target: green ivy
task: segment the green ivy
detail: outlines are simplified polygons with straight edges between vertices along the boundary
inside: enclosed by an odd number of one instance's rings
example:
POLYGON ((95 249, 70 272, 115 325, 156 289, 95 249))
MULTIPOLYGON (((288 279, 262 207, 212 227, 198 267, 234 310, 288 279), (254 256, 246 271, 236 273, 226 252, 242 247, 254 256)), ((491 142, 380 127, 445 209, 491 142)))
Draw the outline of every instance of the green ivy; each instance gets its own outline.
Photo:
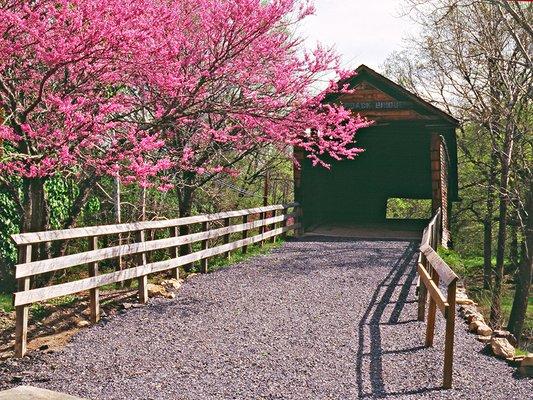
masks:
POLYGON ((13 273, 17 255, 16 248, 9 235, 19 232, 20 217, 17 211, 16 204, 8 193, 4 188, 0 187, 0 290, 7 291, 11 289, 14 283, 13 273))
POLYGON ((45 184, 45 188, 50 215, 50 225, 52 229, 59 229, 62 227, 63 223, 68 217, 73 203, 79 192, 78 186, 71 180, 58 176, 54 176, 47 180, 45 184))

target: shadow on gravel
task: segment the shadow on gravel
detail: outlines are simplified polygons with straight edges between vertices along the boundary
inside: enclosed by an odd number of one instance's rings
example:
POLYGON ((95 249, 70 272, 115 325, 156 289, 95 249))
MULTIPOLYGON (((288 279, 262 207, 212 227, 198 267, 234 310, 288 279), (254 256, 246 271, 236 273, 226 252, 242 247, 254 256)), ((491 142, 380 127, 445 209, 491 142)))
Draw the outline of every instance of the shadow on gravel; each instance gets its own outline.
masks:
POLYGON ((387 392, 385 378, 383 372, 383 355, 398 355, 413 354, 424 349, 424 345, 411 348, 391 350, 384 349, 382 345, 381 330, 383 325, 392 325, 414 323, 414 319, 400 321, 400 316, 405 305, 409 303, 408 298, 411 287, 416 276, 416 270, 413 266, 418 253, 418 242, 410 242, 402 255, 398 258, 388 274, 377 287, 369 304, 358 326, 358 347, 356 363, 356 378, 359 398, 380 398, 424 393, 442 389, 438 387, 427 387, 413 388, 392 392, 387 392), (394 304, 394 307, 388 319, 385 315, 385 310, 388 304, 394 304), (395 289, 401 286, 397 299, 392 299, 395 289), (365 344, 368 349, 365 353, 365 344), (400 281, 405 277, 404 283, 400 281), (365 336, 365 330, 369 332, 365 336))

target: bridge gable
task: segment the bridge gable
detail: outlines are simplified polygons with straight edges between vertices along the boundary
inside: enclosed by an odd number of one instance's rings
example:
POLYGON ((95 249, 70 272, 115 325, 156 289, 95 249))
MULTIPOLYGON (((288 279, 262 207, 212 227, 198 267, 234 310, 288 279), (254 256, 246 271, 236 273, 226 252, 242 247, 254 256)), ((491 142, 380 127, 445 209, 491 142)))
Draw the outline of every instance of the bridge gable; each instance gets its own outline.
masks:
POLYGON ((326 102, 343 104, 347 108, 377 122, 398 121, 422 121, 434 123, 441 123, 456 126, 458 122, 451 116, 402 87, 366 66, 360 65, 353 76, 343 81, 353 92, 348 94, 332 94, 326 98, 326 102))

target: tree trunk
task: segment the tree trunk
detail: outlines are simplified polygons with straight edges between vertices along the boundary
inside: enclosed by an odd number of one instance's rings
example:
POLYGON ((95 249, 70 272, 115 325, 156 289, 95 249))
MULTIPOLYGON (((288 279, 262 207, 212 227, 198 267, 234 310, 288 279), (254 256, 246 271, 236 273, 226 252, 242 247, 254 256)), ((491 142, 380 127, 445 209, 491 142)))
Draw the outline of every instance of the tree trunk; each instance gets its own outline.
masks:
MULTIPOLYGON (((35 232, 47 230, 49 226, 49 213, 46 201, 44 186, 45 178, 24 178, 22 186, 23 192, 23 214, 21 220, 21 232, 35 232)), ((38 246, 34 246, 32 257, 33 260, 37 260, 49 258, 49 246, 46 242, 38 246)))
MULTIPOLYGON (((184 184, 182 188, 176 188, 179 204, 179 217, 181 218, 191 216, 193 201, 193 196, 195 187, 193 186, 194 178, 194 174, 190 173, 184 173, 184 184)), ((181 245, 179 251, 181 256, 190 254, 192 250, 192 246, 190 243, 181 245)), ((183 225, 179 227, 179 236, 187 235, 191 233, 189 225, 183 225)), ((184 267, 187 272, 191 272, 194 264, 186 264, 184 267)))
POLYGON ((483 225, 484 225, 484 231, 483 254, 484 259, 483 272, 483 285, 484 289, 489 289, 492 285, 492 246, 493 224, 492 220, 494 212, 494 189, 496 182, 496 165, 497 159, 494 155, 491 159, 489 174, 487 183, 486 202, 486 213, 483 225))
POLYGON ((508 130, 505 132, 504 151, 501 157, 501 162, 502 170, 499 190, 500 196, 498 227, 498 232, 497 249, 493 291, 492 296, 490 318, 490 324, 492 328, 500 328, 502 324, 501 303, 501 293, 503 281, 504 269, 504 263, 506 240, 507 223, 509 199, 508 191, 510 170, 510 166, 512 157, 513 145, 513 133, 508 130))
POLYGON ((525 236, 525 242, 523 246, 522 259, 519 267, 518 280, 516 287, 514 298, 508 325, 508 330, 513 333, 520 343, 524 323, 527 313, 530 286, 533 274, 533 193, 530 188, 526 205, 526 209, 527 213, 526 217, 525 236))

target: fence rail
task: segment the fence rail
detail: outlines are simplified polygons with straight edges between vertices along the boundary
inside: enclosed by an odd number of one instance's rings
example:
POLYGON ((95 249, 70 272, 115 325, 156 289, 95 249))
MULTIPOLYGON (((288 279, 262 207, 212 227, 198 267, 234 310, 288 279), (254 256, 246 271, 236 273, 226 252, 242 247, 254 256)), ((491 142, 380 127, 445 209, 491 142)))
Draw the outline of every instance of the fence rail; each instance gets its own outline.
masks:
POLYGON ((429 296, 425 345, 430 348, 433 344, 436 313, 438 307, 446 321, 445 336, 445 349, 443 383, 443 388, 451 388, 453 371, 453 355, 455 320, 456 288, 458 277, 453 271, 442 259, 435 250, 441 239, 441 212, 440 208, 424 230, 420 250, 420 255, 418 261, 419 285, 418 312, 418 320, 424 320, 427 301, 429 296), (440 288, 441 284, 447 288, 445 297, 440 288))
POLYGON ((18 246, 19 260, 15 272, 18 284, 18 290, 14 295, 14 303, 16 310, 15 354, 19 357, 23 357, 26 351, 29 304, 89 290, 91 322, 96 323, 99 319, 99 288, 104 285, 138 279, 139 302, 147 302, 147 274, 171 270, 179 277, 178 267, 200 261, 201 272, 207 272, 209 258, 218 255, 229 256, 231 251, 241 248, 246 251, 247 246, 256 243, 261 243, 292 230, 299 232, 300 226, 298 220, 299 206, 296 202, 291 204, 269 206, 168 220, 141 222, 18 234, 11 237, 18 246), (32 260, 33 246, 48 242, 73 239, 88 239, 88 250, 44 260, 32 260), (69 282, 36 288, 30 288, 30 281, 37 275, 75 267, 82 265, 88 265, 88 277, 69 282), (125 256, 135 256, 135 266, 116 271, 99 274, 99 262, 125 256), (126 233, 134 234, 135 242, 100 248, 99 245, 105 236, 126 233), (159 229, 170 230, 171 237, 146 241, 146 233, 159 229), (153 262, 149 261, 149 254, 157 250, 169 250, 172 258, 153 262), (202 224, 199 232, 179 236, 179 226, 202 224), (179 247, 200 242, 200 250, 185 254, 180 254, 179 247), (223 243, 209 248, 210 240, 221 238, 223 243), (222 222, 222 228, 210 229, 210 223, 222 222), (230 241, 230 234, 241 233, 241 239, 230 241), (249 232, 254 229, 259 229, 259 233, 250 237, 249 232), (234 218, 242 217, 240 223, 231 223, 234 218), (254 221, 252 216, 259 216, 254 221), (282 214, 276 215, 279 210, 282 214))

